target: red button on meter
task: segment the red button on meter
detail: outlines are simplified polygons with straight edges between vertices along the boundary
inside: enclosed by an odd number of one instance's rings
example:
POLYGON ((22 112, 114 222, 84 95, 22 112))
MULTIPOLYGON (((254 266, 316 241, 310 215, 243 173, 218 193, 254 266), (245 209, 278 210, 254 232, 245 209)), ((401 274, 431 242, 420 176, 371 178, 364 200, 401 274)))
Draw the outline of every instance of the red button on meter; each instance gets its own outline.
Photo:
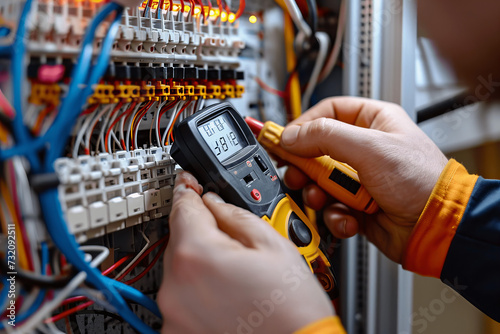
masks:
POLYGON ((254 189, 251 191, 251 195, 254 200, 259 201, 261 200, 261 196, 260 192, 256 189, 254 189))

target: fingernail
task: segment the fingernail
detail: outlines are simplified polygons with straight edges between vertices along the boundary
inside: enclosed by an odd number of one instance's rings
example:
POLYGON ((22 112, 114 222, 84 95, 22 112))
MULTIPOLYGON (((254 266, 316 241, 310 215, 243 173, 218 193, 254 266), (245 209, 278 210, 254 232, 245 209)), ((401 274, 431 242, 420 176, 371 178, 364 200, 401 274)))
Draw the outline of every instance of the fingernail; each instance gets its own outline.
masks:
POLYGON ((344 220, 338 223, 338 231, 342 231, 343 234, 346 235, 346 229, 347 221, 345 218, 344 220))
POLYGON ((225 202, 221 197, 214 193, 210 192, 205 195, 207 198, 208 199, 217 203, 225 203, 225 202))
POLYGON ((282 134, 281 139, 281 141, 284 145, 289 146, 293 145, 297 140, 299 131, 301 126, 295 125, 291 126, 286 127, 282 134))

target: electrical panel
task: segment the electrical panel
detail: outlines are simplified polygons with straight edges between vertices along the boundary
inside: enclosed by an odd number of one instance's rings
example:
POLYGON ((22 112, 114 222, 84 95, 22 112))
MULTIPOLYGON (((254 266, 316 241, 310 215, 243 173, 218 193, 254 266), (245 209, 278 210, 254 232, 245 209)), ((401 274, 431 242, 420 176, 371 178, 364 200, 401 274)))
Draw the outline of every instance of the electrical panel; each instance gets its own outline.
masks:
POLYGON ((0 304, 5 312, 1 317, 0 330, 27 332, 104 332, 108 333, 153 332, 161 329, 161 319, 154 301, 161 281, 161 256, 168 243, 168 218, 172 203, 174 179, 180 168, 170 156, 173 127, 177 122, 211 104, 224 100, 229 101, 243 114, 284 124, 324 96, 323 90, 313 89, 322 81, 338 84, 341 80, 334 68, 339 61, 343 27, 342 5, 326 2, 309 13, 303 2, 289 2, 306 17, 312 28, 307 41, 300 45, 294 40, 303 32, 284 2, 256 1, 245 5, 245 1, 158 0, 109 2, 98 0, 1 0, 0 10, 0 219, 2 224, 1 255, 8 258, 2 262, 0 304), (10 272, 16 272, 16 293, 8 294, 12 286, 7 279, 10 272), (12 313, 6 308, 12 304, 17 305, 12 313), (15 243, 8 238, 15 234, 15 243))

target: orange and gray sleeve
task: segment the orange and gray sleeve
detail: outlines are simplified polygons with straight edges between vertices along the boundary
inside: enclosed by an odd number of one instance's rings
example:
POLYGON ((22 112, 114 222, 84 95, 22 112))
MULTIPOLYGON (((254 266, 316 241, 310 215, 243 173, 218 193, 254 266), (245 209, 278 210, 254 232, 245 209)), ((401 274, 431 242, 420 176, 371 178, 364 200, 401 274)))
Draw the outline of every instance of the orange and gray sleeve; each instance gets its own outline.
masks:
POLYGON ((403 260, 403 268, 419 274, 439 278, 486 314, 497 321, 500 321, 500 260, 500 180, 488 180, 469 174, 463 166, 454 160, 450 160, 439 178, 410 238, 403 260))
POLYGON ((319 320, 295 332, 294 334, 346 334, 344 329, 338 316, 331 316, 319 320))

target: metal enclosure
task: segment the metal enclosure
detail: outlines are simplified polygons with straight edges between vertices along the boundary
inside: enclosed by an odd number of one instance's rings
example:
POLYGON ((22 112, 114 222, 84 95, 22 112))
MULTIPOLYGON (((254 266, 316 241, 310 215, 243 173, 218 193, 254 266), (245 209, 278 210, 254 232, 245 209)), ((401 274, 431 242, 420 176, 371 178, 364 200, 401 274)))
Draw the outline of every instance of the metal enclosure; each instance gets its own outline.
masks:
MULTIPOLYGON (((344 47, 344 94, 378 99, 401 104, 411 117, 415 120, 415 56, 417 33, 416 1, 412 0, 348 0, 347 5, 347 23, 344 47)), ((362 237, 356 237, 344 241, 341 247, 342 261, 340 278, 342 319, 348 333, 353 334, 361 333, 372 334, 411 334, 412 294, 413 275, 388 259, 362 237)))

